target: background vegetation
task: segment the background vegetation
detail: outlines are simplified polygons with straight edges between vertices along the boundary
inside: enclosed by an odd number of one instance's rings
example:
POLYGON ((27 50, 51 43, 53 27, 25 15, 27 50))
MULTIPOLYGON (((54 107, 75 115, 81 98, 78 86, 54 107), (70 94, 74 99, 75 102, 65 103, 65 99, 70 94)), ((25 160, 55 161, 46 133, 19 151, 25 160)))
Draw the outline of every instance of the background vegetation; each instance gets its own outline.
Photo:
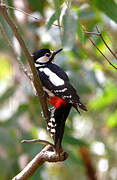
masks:
MULTIPOLYGON (((81 117, 73 108, 67 121, 63 143, 63 147, 69 154, 69 158, 63 163, 50 164, 46 163, 34 175, 30 180, 42 180, 47 179, 60 180, 83 180, 87 178, 85 162, 82 158, 82 147, 88 148, 87 157, 90 153, 90 158, 92 162, 92 166, 96 171, 97 179, 108 179, 117 180, 117 157, 116 159, 117 147, 116 131, 117 129, 117 80, 116 75, 117 71, 107 63, 103 56, 99 54, 88 38, 89 35, 96 44, 104 53, 114 65, 117 65, 117 60, 112 56, 99 37, 90 34, 85 36, 82 30, 82 25, 88 31, 92 32, 96 31, 95 27, 98 26, 105 40, 115 53, 117 52, 116 43, 117 45, 117 3, 113 0, 87 0, 73 0, 69 1, 61 0, 16 0, 8 0, 9 5, 23 10, 40 19, 35 19, 18 11, 9 10, 10 14, 17 25, 27 46, 31 53, 37 49, 45 47, 53 50, 58 48, 63 47, 63 52, 56 57, 56 63, 60 66, 67 72, 72 83, 75 87, 81 99, 87 106, 89 112, 81 112, 81 117)), ((14 59, 2 35, 0 33, 0 180, 9 180, 14 176, 42 149, 42 145, 38 144, 20 144, 21 139, 28 139, 37 138, 49 140, 51 139, 46 130, 46 124, 41 115, 41 108, 38 100, 35 96, 30 82, 23 73, 16 59, 14 59)), ((0 14, 0 19, 8 36, 12 43, 15 50, 21 58, 22 62, 28 67, 26 59, 13 33, 0 14)))

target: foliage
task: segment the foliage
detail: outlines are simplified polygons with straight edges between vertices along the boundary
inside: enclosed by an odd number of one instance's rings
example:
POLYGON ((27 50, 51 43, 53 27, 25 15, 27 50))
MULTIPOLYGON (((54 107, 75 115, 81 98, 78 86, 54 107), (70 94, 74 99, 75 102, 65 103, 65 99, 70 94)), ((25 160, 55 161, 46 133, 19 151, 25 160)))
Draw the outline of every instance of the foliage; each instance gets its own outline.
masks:
MULTIPOLYGON (((117 104, 116 100, 117 94, 117 83, 116 72, 96 50, 87 38, 90 36, 96 44, 105 54, 109 59, 113 63, 117 66, 117 62, 104 45, 100 38, 90 34, 84 35, 82 27, 85 27, 87 31, 96 31, 95 27, 98 26, 104 38, 113 51, 117 52, 116 46, 117 42, 116 33, 117 35, 117 3, 113 0, 101 0, 101 4, 99 0, 80 0, 82 1, 74 0, 69 1, 61 0, 62 1, 54 0, 33 0, 21 1, 22 7, 20 7, 19 1, 7 0, 8 4, 20 8, 24 7, 24 11, 28 12, 40 20, 37 20, 20 12, 15 11, 16 17, 14 14, 14 10, 9 10, 10 14, 15 21, 31 53, 38 48, 46 47, 51 49, 64 48, 63 52, 56 57, 56 63, 64 69, 68 73, 70 80, 76 89, 81 99, 87 106, 88 112, 81 112, 81 116, 74 110, 72 110, 66 124, 65 134, 63 142, 64 149, 68 152, 70 156, 64 164, 48 165, 48 164, 39 169, 31 179, 31 180, 56 179, 66 180, 65 179, 81 180, 86 178, 83 161, 79 152, 80 147, 85 146, 89 148, 94 166, 99 176, 104 175, 105 179, 117 179, 117 173, 111 174, 114 170, 117 172, 116 164, 117 162, 116 158, 117 144, 116 138, 117 120, 117 104), (104 169, 100 164, 101 159, 103 158, 107 160, 109 167, 104 169), (93 145, 100 141, 105 151, 101 151, 100 145, 96 151, 93 145), (99 155, 99 149, 101 153, 99 155)), ((29 81, 20 69, 18 62, 14 59, 1 34, 0 35, 0 179, 9 180, 19 172, 23 166, 37 154, 43 146, 39 144, 22 144, 19 142, 23 139, 42 138, 51 139, 46 130, 46 124, 41 115, 41 108, 37 97, 34 97, 34 93, 29 81), (25 160, 23 165, 22 157, 25 160)), ((0 14, 0 19, 10 40, 11 40, 15 49, 20 55, 23 62, 28 63, 16 41, 12 32, 4 21, 2 16, 0 14)))

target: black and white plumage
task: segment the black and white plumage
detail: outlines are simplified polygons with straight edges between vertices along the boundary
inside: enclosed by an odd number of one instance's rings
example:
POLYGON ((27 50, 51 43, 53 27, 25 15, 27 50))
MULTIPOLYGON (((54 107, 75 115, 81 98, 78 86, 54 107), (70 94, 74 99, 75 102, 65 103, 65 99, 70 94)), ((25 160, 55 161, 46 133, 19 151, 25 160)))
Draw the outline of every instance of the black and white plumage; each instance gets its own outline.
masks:
POLYGON ((87 108, 80 101, 80 99, 72 85, 70 84, 69 79, 66 73, 58 66, 53 62, 56 54, 60 52, 63 49, 59 49, 53 52, 48 49, 41 49, 33 53, 34 60, 35 62, 35 66, 38 70, 38 74, 42 83, 44 91, 46 92, 48 99, 49 102, 56 108, 53 116, 48 124, 48 129, 51 133, 52 136, 54 136, 55 146, 57 152, 59 152, 61 148, 61 144, 63 136, 64 130, 65 122, 69 114, 70 110, 72 106, 79 112, 78 108, 80 108, 85 111, 87 111, 87 108))

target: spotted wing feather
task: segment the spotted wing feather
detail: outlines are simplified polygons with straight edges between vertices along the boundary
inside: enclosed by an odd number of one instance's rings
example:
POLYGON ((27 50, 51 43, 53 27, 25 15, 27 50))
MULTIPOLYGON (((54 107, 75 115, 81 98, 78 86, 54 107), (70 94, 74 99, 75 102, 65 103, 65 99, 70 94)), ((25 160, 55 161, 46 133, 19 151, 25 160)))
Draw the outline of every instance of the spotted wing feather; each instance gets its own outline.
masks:
POLYGON ((78 110, 78 107, 86 111, 87 109, 80 101, 80 99, 76 92, 76 91, 71 84, 70 85, 69 79, 67 75, 61 68, 54 64, 50 63, 46 66, 46 67, 38 69, 38 73, 44 87, 54 94, 54 95, 59 97, 63 99, 68 103, 72 104, 73 107, 78 110))

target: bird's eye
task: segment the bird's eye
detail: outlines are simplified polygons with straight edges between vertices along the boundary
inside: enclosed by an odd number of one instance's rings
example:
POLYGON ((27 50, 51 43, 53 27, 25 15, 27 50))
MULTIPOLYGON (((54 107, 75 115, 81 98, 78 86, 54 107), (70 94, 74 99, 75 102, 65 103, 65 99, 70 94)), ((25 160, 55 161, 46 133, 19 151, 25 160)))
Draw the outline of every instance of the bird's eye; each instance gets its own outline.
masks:
POLYGON ((46 53, 46 56, 49 57, 50 55, 50 53, 46 53))

